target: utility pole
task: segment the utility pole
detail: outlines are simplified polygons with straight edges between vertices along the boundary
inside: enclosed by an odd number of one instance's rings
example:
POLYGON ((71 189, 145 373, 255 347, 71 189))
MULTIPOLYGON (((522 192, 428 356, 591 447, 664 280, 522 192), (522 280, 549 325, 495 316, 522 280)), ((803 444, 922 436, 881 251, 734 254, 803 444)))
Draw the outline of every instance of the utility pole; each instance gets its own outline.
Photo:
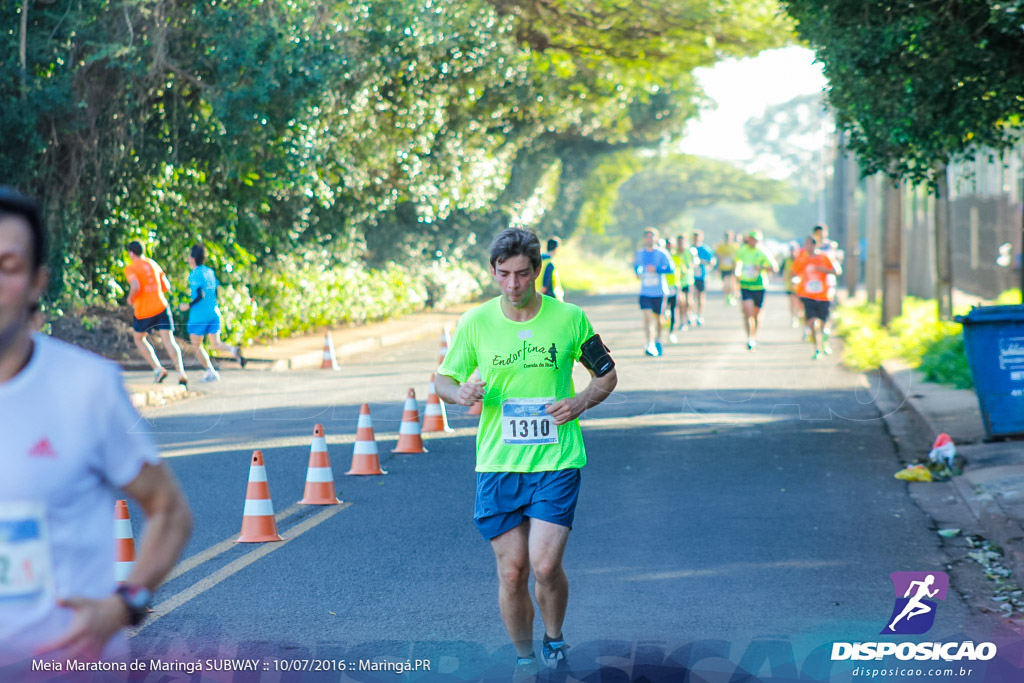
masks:
POLYGON ((845 248, 846 259, 843 268, 846 279, 847 291, 850 298, 855 297, 860 277, 860 247, 858 214, 855 199, 855 192, 860 174, 859 165, 855 156, 847 150, 846 158, 845 189, 843 202, 845 210, 844 219, 846 233, 845 248))
MULTIPOLYGON (((845 144, 845 133, 841 129, 837 134, 835 147, 836 151, 833 163, 833 190, 831 215, 829 221, 830 235, 840 246, 847 243, 846 215, 847 187, 849 185, 847 155, 845 144)), ((840 276, 841 280, 847 276, 844 260, 844 274, 840 276)), ((852 255, 847 250, 847 256, 852 255)))
POLYGON ((881 324, 885 326, 901 315, 903 292, 902 255, 904 207, 904 191, 903 182, 887 178, 884 187, 884 230, 882 306, 882 315, 881 324))
POLYGON ((951 320, 953 312, 952 296, 953 290, 952 242, 951 219, 949 196, 948 167, 944 164, 938 164, 936 168, 935 209, 935 244, 936 266, 936 296, 939 319, 951 320))
POLYGON ((881 288, 882 272, 882 238, 881 189, 880 185, 882 181, 878 174, 874 174, 866 179, 865 223, 866 229, 867 251, 865 263, 865 285, 867 293, 867 300, 874 303, 877 299, 881 288))

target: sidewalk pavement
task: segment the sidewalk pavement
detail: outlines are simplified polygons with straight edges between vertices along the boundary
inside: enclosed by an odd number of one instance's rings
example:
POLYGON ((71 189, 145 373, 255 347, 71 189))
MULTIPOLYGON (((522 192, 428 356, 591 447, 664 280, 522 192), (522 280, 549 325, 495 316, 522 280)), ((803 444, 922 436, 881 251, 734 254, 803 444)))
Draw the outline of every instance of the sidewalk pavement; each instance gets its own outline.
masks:
MULTIPOLYGON (((242 350, 247 360, 246 370, 273 371, 320 368, 323 360, 326 334, 330 334, 338 361, 353 355, 400 344, 426 337, 437 337, 439 346, 443 330, 453 331, 460 315, 475 304, 469 303, 455 306, 443 311, 428 311, 410 315, 397 319, 360 325, 341 326, 314 333, 275 341, 267 345, 256 345, 242 350)), ((133 403, 139 409, 148 406, 156 406, 202 394, 195 390, 203 385, 197 382, 204 372, 193 358, 186 361, 190 382, 187 388, 176 383, 176 374, 172 369, 163 383, 153 383, 150 367, 140 360, 122 364, 126 387, 133 403)), ((225 363, 238 367, 232 359, 214 358, 215 364, 219 366, 225 363)), ((158 354, 167 368, 167 359, 159 349, 158 354)))
POLYGON ((923 374, 899 361, 886 361, 880 370, 883 379, 924 430, 925 451, 929 450, 938 434, 945 432, 953 439, 958 453, 967 459, 962 474, 945 483, 911 483, 912 492, 923 494, 932 503, 927 510, 941 526, 951 521, 940 517, 954 505, 960 502, 970 510, 965 523, 975 528, 963 528, 963 534, 977 533, 1003 548, 1005 561, 1018 585, 1024 587, 1024 440, 984 443, 985 433, 977 398, 974 390, 960 390, 924 381, 923 374))

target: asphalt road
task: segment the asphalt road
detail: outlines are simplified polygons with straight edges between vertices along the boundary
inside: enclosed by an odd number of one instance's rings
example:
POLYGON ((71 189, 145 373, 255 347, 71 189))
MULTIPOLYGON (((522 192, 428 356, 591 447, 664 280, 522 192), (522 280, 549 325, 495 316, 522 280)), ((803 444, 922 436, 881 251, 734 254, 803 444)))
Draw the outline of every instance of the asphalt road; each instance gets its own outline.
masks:
MULTIPOLYGON (((835 356, 817 362, 790 324, 783 295, 772 293, 766 301, 766 326, 757 352, 746 351, 739 313, 712 293, 703 326, 686 332, 657 359, 643 356, 639 313, 633 296, 591 297, 582 303, 617 361, 620 380, 616 394, 581 420, 590 460, 565 561, 572 587, 565 633, 571 644, 572 680, 602 668, 601 680, 653 680, 688 666, 693 681, 728 681, 737 669, 771 678, 803 675, 820 680, 850 680, 851 662, 829 663, 831 643, 878 640, 893 608, 892 571, 943 571, 943 557, 934 531, 893 474, 900 466, 866 379, 841 368, 835 356)), ((131 639, 139 656, 179 659, 269 657, 264 680, 395 680, 395 673, 353 672, 358 659, 396 662, 428 660, 432 671, 407 674, 415 680, 506 680, 514 657, 498 614, 492 553, 472 524, 474 419, 450 408, 451 434, 427 437, 428 454, 392 455, 406 391, 414 386, 422 408, 438 345, 432 340, 350 360, 340 370, 285 373, 227 370, 206 396, 144 413, 195 511, 196 529, 178 572, 158 593, 155 617, 131 639), (251 453, 262 448, 283 544, 237 544, 251 453), (342 507, 293 507, 302 495, 314 423, 323 423, 342 507), (370 405, 386 477, 348 477, 357 415, 363 401, 370 405), (298 674, 276 670, 290 660, 334 671, 298 674)), ((929 639, 964 639, 978 627, 954 590, 939 605, 929 639)))

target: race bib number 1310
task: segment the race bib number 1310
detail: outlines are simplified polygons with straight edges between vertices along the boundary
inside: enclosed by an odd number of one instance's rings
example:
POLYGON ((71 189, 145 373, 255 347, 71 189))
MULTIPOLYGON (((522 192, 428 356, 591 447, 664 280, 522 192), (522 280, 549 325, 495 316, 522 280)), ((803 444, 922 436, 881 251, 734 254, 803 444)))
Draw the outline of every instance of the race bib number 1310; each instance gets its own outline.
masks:
POLYGON ((542 398, 540 399, 509 399, 503 402, 501 419, 502 437, 504 443, 510 445, 537 445, 558 443, 557 427, 550 415, 545 412, 545 407, 555 402, 555 398, 542 398))

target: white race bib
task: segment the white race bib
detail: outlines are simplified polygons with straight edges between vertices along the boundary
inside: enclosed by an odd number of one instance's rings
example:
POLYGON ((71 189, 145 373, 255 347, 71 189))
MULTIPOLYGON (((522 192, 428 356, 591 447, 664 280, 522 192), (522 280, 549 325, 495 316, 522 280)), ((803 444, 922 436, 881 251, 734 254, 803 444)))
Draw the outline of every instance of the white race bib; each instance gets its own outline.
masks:
POLYGON ((550 415, 545 412, 545 408, 555 402, 555 398, 535 398, 531 399, 508 399, 502 403, 501 425, 503 442, 508 445, 537 445, 558 443, 557 426, 550 415))
POLYGON ((659 273, 645 272, 642 274, 641 283, 643 287, 661 287, 661 276, 659 273))
POLYGON ((8 605, 10 601, 22 601, 38 599, 51 592, 52 582, 52 561, 46 523, 45 507, 43 503, 9 502, 0 504, 0 608, 8 605))
POLYGON ((748 280, 753 280, 759 277, 760 273, 760 267, 754 264, 744 264, 742 271, 743 273, 743 279, 748 280))
POLYGON ((819 280, 808 280, 806 287, 806 292, 813 294, 821 294, 824 290, 824 283, 819 280))

